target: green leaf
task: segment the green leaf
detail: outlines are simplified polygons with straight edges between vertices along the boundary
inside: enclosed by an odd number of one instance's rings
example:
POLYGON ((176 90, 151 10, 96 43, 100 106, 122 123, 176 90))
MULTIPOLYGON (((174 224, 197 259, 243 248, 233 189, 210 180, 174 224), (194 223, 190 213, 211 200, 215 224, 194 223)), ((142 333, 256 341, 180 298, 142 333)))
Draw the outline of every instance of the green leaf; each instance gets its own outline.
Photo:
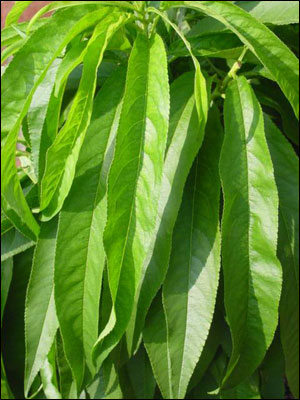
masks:
POLYGON ((14 399, 14 397, 12 393, 8 383, 6 374, 3 362, 2 355, 1 356, 1 399, 14 399))
POLYGON ((20 398, 24 398, 23 383, 24 374, 25 356, 24 323, 25 299, 27 286, 31 269, 33 252, 33 249, 29 249, 24 252, 15 256, 14 261, 13 273, 5 310, 3 318, 3 324, 1 332, 3 359, 8 381, 15 397, 20 398))
POLYGON ((62 109, 62 105, 65 92, 65 85, 62 85, 59 92, 57 98, 53 90, 50 97, 46 116, 41 134, 39 152, 39 182, 38 180, 39 190, 43 174, 45 169, 46 157, 47 151, 53 143, 58 132, 59 127, 60 123, 60 114, 62 109))
POLYGON ((162 394, 165 399, 171 399, 171 382, 168 351, 167 344, 167 329, 164 311, 162 303, 161 294, 159 293, 154 300, 148 313, 143 332, 143 339, 150 361, 155 378, 162 394))
POLYGON ((42 216, 42 220, 49 220, 60 211, 64 201, 70 190, 74 176, 79 152, 81 147, 90 121, 94 95, 96 87, 97 69, 102 60, 104 52, 110 39, 113 35, 127 20, 127 16, 122 16, 118 13, 112 13, 105 15, 103 21, 98 24, 88 44, 86 53, 83 64, 84 64, 83 72, 79 87, 75 98, 70 110, 67 121, 48 150, 46 160, 46 165, 40 191, 42 216))
POLYGON ((168 272, 164 282, 163 291, 163 301, 167 324, 167 337, 171 371, 172 391, 172 399, 184 398, 188 384, 206 341, 211 324, 214 311, 219 278, 220 262, 220 242, 219 219, 220 183, 218 165, 223 136, 218 109, 212 109, 209 115, 210 120, 207 126, 205 139, 187 181, 180 210, 173 233, 172 248, 168 272))
POLYGON ((15 255, 22 252, 35 245, 35 242, 22 235, 19 231, 13 228, 6 232, 1 238, 1 262, 6 260, 15 255))
POLYGON ((9 258, 2 262, 1 263, 1 327, 2 329, 2 325, 3 315, 4 311, 9 290, 11 282, 13 270, 13 258, 9 258))
POLYGON ((181 201, 185 181, 197 153, 202 143, 204 131, 200 128, 193 94, 194 90, 194 72, 181 75, 171 86, 171 112, 167 151, 165 156, 161 192, 158 211, 155 242, 151 247, 144 265, 141 279, 135 300, 135 304, 127 334, 128 351, 131 355, 136 349, 143 327, 146 315, 151 303, 163 281, 167 270, 171 248, 172 234, 181 201))
POLYGON ((226 312, 231 331, 233 346, 230 362, 223 383, 224 389, 236 386, 252 374, 264 358, 266 352, 272 341, 278 320, 278 309, 282 278, 281 267, 276 255, 278 220, 278 196, 274 178, 272 163, 265 137, 262 112, 258 102, 246 79, 242 77, 231 82, 226 93, 224 116, 225 120, 225 138, 221 155, 220 170, 225 202, 222 224, 222 246, 226 312))
POLYGON ((33 167, 37 178, 40 174, 39 170, 40 148, 43 135, 43 128, 47 114, 48 107, 51 94, 54 86, 54 82, 56 78, 57 71, 61 63, 59 59, 54 61, 47 72, 46 76, 38 87, 33 96, 27 115, 27 125, 28 129, 31 148, 31 155, 33 163, 33 167))
POLYGON ((127 81, 117 138, 115 152, 108 179, 108 214, 107 223, 104 234, 104 244, 108 261, 109 280, 113 304, 113 310, 107 326, 101 334, 96 344, 94 356, 101 363, 115 346, 125 331, 132 312, 135 294, 147 253, 155 237, 155 226, 162 175, 164 156, 167 138, 169 111, 169 90, 166 54, 164 44, 158 35, 153 36, 150 40, 141 34, 136 39, 131 53, 128 66, 127 81))
POLYGON ((85 357, 90 371, 95 372, 91 357, 92 348, 98 337, 98 316, 100 292, 105 256, 102 239, 104 227, 106 222, 106 183, 107 175, 113 154, 115 136, 118 125, 126 73, 125 69, 118 69, 106 82, 95 100, 92 118, 80 153, 73 185, 60 214, 55 263, 55 298, 58 317, 66 354, 79 388, 84 375, 85 357))
MULTIPOLYGON (((20 39, 22 39, 26 38, 26 29, 29 23, 28 21, 20 23, 19 23, 15 25, 15 24, 11 26, 5 27, 1 30, 1 47, 8 46, 17 41, 20 39)), ((48 22, 47 18, 46 18, 39 20, 34 27, 33 32, 41 26, 48 22)))
POLYGON ((223 399, 261 399, 260 392, 260 378, 257 372, 255 374, 237 386, 233 389, 222 392, 220 398, 223 399))
POLYGON ((16 55, 3 74, 1 89, 1 110, 2 114, 1 137, 6 140, 1 152, 2 161, 1 166, 1 186, 2 206, 5 212, 22 233, 32 239, 38 237, 39 227, 30 210, 22 192, 18 178, 15 160, 15 149, 21 123, 30 105, 34 92, 45 76, 52 63, 71 40, 82 31, 102 19, 104 12, 100 10, 93 13, 87 12, 94 10, 95 6, 86 6, 64 11, 53 16, 48 23, 36 31, 16 55), (58 30, 57 26, 65 28, 58 30), (45 44, 45 37, 49 38, 45 44))
POLYGON ((24 384, 26 397, 27 397, 34 379, 46 361, 47 356, 53 343, 58 326, 55 308, 54 297, 54 266, 56 245, 57 225, 57 217, 48 222, 42 224, 40 233, 35 250, 30 278, 27 290, 25 312, 25 332, 26 354, 24 384))
POLYGON ((250 13, 254 17, 265 24, 284 25, 288 24, 299 23, 299 2, 297 1, 237 1, 236 4, 246 11, 250 13))
POLYGON ((143 345, 141 345, 138 351, 129 361, 126 366, 128 373, 129 379, 134 390, 136 400, 137 399, 153 399, 156 383, 153 374, 151 366, 145 349, 143 345))
POLYGON ((17 23, 20 17, 25 10, 33 1, 16 1, 8 14, 7 14, 5 22, 5 26, 7 27, 15 23, 17 23))
POLYGON ((61 395, 63 399, 72 398, 77 398, 77 392, 74 397, 73 395, 75 385, 73 383, 72 373, 69 365, 66 359, 61 336, 59 329, 56 336, 55 344, 56 352, 57 368, 59 376, 59 386, 61 395))
POLYGON ((238 36, 243 43, 251 50, 268 70, 277 82, 292 105, 296 115, 299 119, 299 61, 287 46, 282 42, 264 25, 248 13, 231 3, 226 1, 176 1, 168 2, 163 3, 168 7, 186 7, 198 10, 216 19, 221 22, 238 36))
POLYGON ((99 373, 95 380, 88 386, 87 391, 91 399, 123 399, 123 394, 120 385, 119 380, 118 373, 110 357, 105 360, 99 373))
POLYGON ((262 398, 267 399, 285 399, 285 384, 284 380, 285 366, 283 351, 281 346, 279 334, 276 334, 273 343, 268 351, 264 361, 260 369, 261 385, 261 390, 262 398))
POLYGON ((193 374, 189 383, 187 393, 194 389, 200 382, 207 371, 209 366, 213 360, 221 343, 224 333, 224 329, 225 323, 223 319, 223 315, 217 310, 216 310, 209 334, 199 360, 194 370, 193 374))
POLYGON ((13 43, 1 51, 1 64, 3 64, 8 58, 9 57, 13 55, 23 46, 26 41, 25 39, 21 39, 13 43))
POLYGON ((273 163, 276 182, 278 188, 280 211, 279 225, 278 256, 282 264, 283 270, 283 287, 280 310, 280 331, 286 366, 286 372, 291 389, 295 397, 299 397, 299 160, 292 147, 277 128, 268 117, 265 118, 266 136, 273 163))
POLYGON ((55 81, 55 95, 57 96, 62 85, 66 80, 72 71, 83 61, 86 51, 84 51, 87 47, 87 41, 79 41, 72 46, 71 46, 70 50, 66 53, 58 70, 55 81))
POLYGON ((136 8, 128 2, 124 1, 101 1, 99 4, 99 0, 91 1, 79 1, 53 1, 49 4, 48 4, 37 12, 31 20, 29 26, 28 24, 27 33, 31 30, 33 25, 38 22, 38 18, 39 18, 46 13, 63 8, 69 8, 69 7, 73 8, 74 6, 95 5, 103 7, 104 6, 108 6, 124 8, 129 10, 136 11, 136 8))
MULTIPOLYGON (((193 53, 195 56, 208 57, 217 57, 224 58, 237 59, 241 53, 243 48, 243 45, 236 35, 229 32, 222 32, 220 33, 208 33, 204 35, 193 37, 188 38, 192 48, 193 53)), ((186 48, 181 41, 176 41, 171 44, 169 50, 170 54, 176 57, 190 56, 186 48)))
POLYGON ((62 397, 58 390, 58 386, 56 374, 55 346, 53 342, 51 349, 48 354, 42 367, 40 372, 43 388, 44 393, 48 399, 61 399, 62 397))

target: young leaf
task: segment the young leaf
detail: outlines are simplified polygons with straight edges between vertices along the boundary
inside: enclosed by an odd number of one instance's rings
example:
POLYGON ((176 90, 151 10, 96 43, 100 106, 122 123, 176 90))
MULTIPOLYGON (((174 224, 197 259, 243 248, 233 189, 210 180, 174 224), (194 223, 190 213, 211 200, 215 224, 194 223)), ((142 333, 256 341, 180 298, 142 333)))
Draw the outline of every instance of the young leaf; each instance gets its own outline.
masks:
POLYGON ((81 147, 90 121, 94 94, 96 87, 97 69, 102 60, 104 52, 110 39, 117 30, 125 23, 127 19, 126 15, 122 16, 118 13, 110 13, 97 26, 94 31, 93 35, 88 44, 86 53, 83 64, 84 66, 79 88, 71 108, 66 122, 51 146, 48 150, 47 154, 45 170, 41 186, 41 207, 43 220, 48 220, 59 212, 67 195, 71 187, 75 172, 76 164, 79 152, 81 147))
POLYGON ((106 222, 106 180, 113 153, 115 135, 119 123, 120 109, 125 83, 126 72, 123 68, 117 70, 106 82, 95 100, 92 118, 80 153, 73 185, 60 214, 55 264, 55 299, 58 317, 66 355, 78 384, 78 390, 84 375, 85 358, 91 372, 95 372, 91 357, 92 347, 98 338, 98 316, 100 292, 105 256, 102 239, 104 227, 106 222))
POLYGON ((8 14, 7 15, 5 21, 5 26, 7 27, 15 23, 17 23, 20 17, 25 10, 33 1, 16 1, 15 3, 8 14))
POLYGON ((120 339, 127 327, 133 307, 134 297, 148 250, 155 236, 155 221, 157 212, 159 193, 161 185, 164 156, 167 138, 169 111, 169 90, 166 51, 161 38, 157 34, 150 39, 139 33, 130 56, 127 75, 127 81, 119 127, 117 135, 115 152, 108 179, 108 214, 107 223, 104 234, 104 243, 108 261, 109 280, 113 304, 113 309, 109 323, 98 339, 95 349, 95 357, 99 356, 100 363, 104 360, 120 339), (102 347, 101 342, 104 337, 102 347))
POLYGON ((227 316, 231 331, 233 346, 230 362, 223 383, 225 389, 230 388, 240 383, 252 374, 264 358, 266 352, 272 341, 278 320, 278 308, 281 290, 282 273, 280 264, 276 256, 278 220, 278 196, 274 178, 272 163, 265 138, 262 112, 259 104, 246 78, 242 77, 232 81, 227 90, 224 110, 225 126, 225 138, 221 153, 220 170, 224 196, 224 210, 222 224, 222 246, 225 292, 225 304, 227 316))
POLYGON ((58 326, 55 308, 54 297, 54 266, 56 245, 57 225, 57 217, 47 223, 43 223, 41 229, 35 250, 30 278, 27 290, 25 310, 25 339, 26 349, 25 372, 24 382, 25 388, 25 396, 27 397, 34 379, 46 361, 47 356, 53 343, 58 326))
POLYGON ((170 360, 172 387, 172 399, 184 398, 188 384, 207 338, 213 316, 219 277, 220 263, 219 201, 220 197, 219 159, 223 135, 218 109, 212 109, 209 116, 204 142, 187 181, 180 210, 173 233, 172 248, 168 272, 164 282, 163 291, 163 301, 167 324, 167 338, 170 360))
POLYGON ((299 118, 299 61, 289 48, 264 25, 248 13, 231 3, 226 1, 176 1, 168 2, 164 2, 166 7, 186 7, 198 10, 218 20, 235 33, 240 39, 257 57, 268 70, 277 82, 292 105, 296 116, 299 118))
POLYGON ((150 249, 143 268, 142 276, 136 296, 134 308, 127 332, 128 354, 133 354, 136 349, 143 327, 146 315, 152 301, 163 282, 168 266, 173 230, 180 205, 185 181, 197 153, 202 143, 204 130, 199 128, 199 123, 193 94, 194 90, 194 73, 182 74, 171 86, 171 110, 170 127, 168 137, 168 145, 164 163, 162 183, 156 224, 156 238, 150 249))
POLYGON ((282 264, 283 270, 283 288, 280 309, 280 331, 282 344, 285 357, 286 372, 290 387, 295 397, 299 397, 299 160, 291 146, 271 120, 266 115, 265 122, 266 136, 274 167, 275 178, 278 189, 280 210, 278 248, 278 256, 282 264))

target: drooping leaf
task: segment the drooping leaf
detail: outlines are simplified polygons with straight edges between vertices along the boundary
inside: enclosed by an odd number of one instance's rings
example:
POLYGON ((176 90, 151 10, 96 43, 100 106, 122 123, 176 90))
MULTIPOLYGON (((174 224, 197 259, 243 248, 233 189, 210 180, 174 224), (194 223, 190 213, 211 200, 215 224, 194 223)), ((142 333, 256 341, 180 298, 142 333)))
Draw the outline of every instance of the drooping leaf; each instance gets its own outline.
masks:
POLYGON ((12 228, 5 233, 1 238, 1 262, 6 260, 10 258, 19 253, 21 253, 29 248, 34 246, 35 242, 22 235, 19 231, 14 228, 12 228))
MULTIPOLYGON (((241 53, 243 48, 243 44, 238 38, 237 36, 230 32, 223 32, 219 33, 214 32, 209 34, 193 37, 188 38, 192 48, 193 53, 197 56, 208 57, 217 57, 224 58, 237 59, 241 53)), ((190 56, 186 48, 182 42, 180 40, 173 42, 169 49, 170 54, 177 57, 190 56)))
POLYGON ((5 212, 22 233, 32 239, 37 238, 39 227, 30 210, 21 189, 17 173, 15 158, 16 143, 21 123, 30 105, 31 100, 35 91, 45 76, 52 63, 71 40, 82 31, 102 19, 104 14, 103 10, 92 12, 96 6, 77 7, 72 10, 68 9, 52 17, 49 22, 36 31, 12 60, 2 77, 1 94, 1 110, 2 114, 1 137, 5 142, 1 152, 2 161, 1 166, 1 186, 2 206, 5 212), (64 29, 57 30, 57 26, 64 27, 64 29), (44 37, 48 38, 46 43, 44 37))
POLYGON ((130 10, 135 10, 134 6, 128 2, 124 1, 103 1, 101 0, 100 4, 99 1, 95 0, 96 1, 53 1, 49 4, 48 4, 37 12, 31 20, 29 25, 27 29, 27 32, 31 30, 33 25, 37 23, 38 19, 39 18, 46 13, 63 8, 69 8, 69 7, 73 8, 78 6, 87 5, 91 5, 95 4, 96 5, 117 7, 124 8, 130 10))
POLYGON ((89 395, 91 399, 124 399, 123 395, 122 390, 120 386, 118 374, 116 368, 109 356, 104 362, 100 370, 98 375, 94 381, 90 384, 87 390, 89 395))
POLYGON ((163 178, 158 210, 155 242, 151 248, 143 268, 142 277, 135 300, 135 304, 127 334, 128 350, 131 355, 135 351, 144 323, 147 312, 155 295, 163 282, 167 269, 171 247, 172 233, 180 205, 185 181, 194 159, 202 143, 204 132, 199 126, 193 93, 194 89, 194 73, 186 73, 179 78, 171 85, 171 113, 167 152, 166 151, 163 173, 163 178))
POLYGON ((163 302, 166 315, 172 386, 172 398, 184 398, 188 384, 206 341, 214 312, 219 277, 220 263, 219 201, 220 197, 219 158, 223 136, 219 113, 216 109, 212 109, 209 116, 204 142, 195 162, 187 181, 180 210, 173 233, 172 248, 168 272, 165 279, 163 289, 163 302))
POLYGON ((13 270, 13 258, 11 257, 2 262, 1 260, 1 326, 2 328, 2 323, 3 315, 9 290, 11 282, 13 270))
POLYGON ((25 332, 26 354, 24 384, 26 397, 28 394, 32 384, 36 376, 46 361, 47 356, 53 344, 58 325, 55 308, 54 297, 54 266, 56 245, 57 225, 57 217, 46 223, 42 224, 34 255, 32 269, 28 286, 26 298, 25 313, 25 332))
POLYGON ((166 54, 164 44, 158 35, 153 36, 150 40, 140 33, 136 40, 129 59, 126 88, 117 137, 114 158, 110 171, 108 181, 108 214, 107 223, 104 234, 104 243, 108 261, 109 281, 113 304, 113 308, 110 320, 101 334, 95 347, 95 358, 99 355, 99 363, 103 361, 119 340, 125 331, 132 312, 135 294, 141 273, 149 248, 155 237, 155 222, 161 185, 164 156, 167 138, 169 110, 169 91, 166 54))
POLYGON ((149 358, 156 381, 164 398, 167 399, 171 399, 171 380, 169 364, 169 359, 167 343, 167 329, 161 294, 159 293, 154 300, 148 313, 143 332, 143 339, 149 358))
POLYGON ((59 329, 57 332, 55 343, 56 356, 57 364, 57 368, 59 376, 59 389, 63 399, 71 398, 77 398, 77 393, 74 392, 76 388, 73 383, 73 379, 71 370, 66 358, 63 346, 62 338, 59 329))
POLYGON ((43 384, 43 390, 45 394, 48 399, 61 399, 62 397, 58 389, 58 385, 56 373, 55 347, 54 342, 45 360, 40 372, 41 376, 42 386, 43 384))
POLYGON ((280 331, 286 366, 286 372, 291 389, 295 397, 299 397, 299 160, 292 147, 277 128, 268 117, 265 117, 266 136, 274 167, 275 178, 278 189, 280 213, 279 223, 278 256, 283 266, 283 287, 280 310, 280 331))
POLYGON ((13 5, 13 6, 7 15, 5 21, 5 26, 7 27, 15 23, 17 23, 20 17, 25 10, 33 1, 16 1, 13 5))
POLYGON ((88 44, 86 53, 83 64, 84 64, 83 72, 79 87, 75 98, 70 110, 67 121, 48 150, 47 154, 45 170, 41 186, 41 201, 42 219, 47 220, 51 218, 59 212, 67 195, 71 187, 75 172, 76 164, 79 152, 81 147, 90 121, 93 101, 96 85, 97 69, 102 60, 104 52, 109 41, 113 35, 126 21, 127 17, 114 12, 107 15, 107 10, 103 21, 98 24, 88 44))
POLYGON ((39 168, 40 150, 42 137, 42 133, 48 108, 50 97, 52 92, 57 71, 61 62, 59 59, 55 60, 49 69, 44 79, 38 87, 33 96, 27 115, 27 124, 31 148, 31 155, 35 176, 39 178, 39 168))
POLYGON ((236 4, 246 11, 247 11, 254 17, 265 24, 283 25, 290 24, 299 23, 299 1, 291 1, 287 2, 283 1, 237 1, 236 4))
POLYGON ((130 359, 126 366, 128 373, 129 379, 133 388, 135 394, 135 398, 140 399, 149 399, 153 398, 154 393, 156 384, 153 374, 151 366, 145 349, 142 344, 135 356, 130 359))
POLYGON ((232 336, 233 347, 230 361, 223 384, 225 390, 240 383, 252 374, 264 358, 266 352, 272 341, 278 320, 278 309, 282 278, 281 267, 276 255, 278 220, 278 196, 273 171, 272 163, 265 137, 262 112, 258 102, 250 86, 244 77, 233 80, 227 89, 224 114, 225 118, 225 137, 221 155, 220 170, 225 202, 222 223, 222 246, 226 312, 232 336))
POLYGON ((164 3, 166 7, 187 7, 195 9, 204 13, 218 20, 235 33, 240 39, 257 57, 268 70, 277 82, 293 107, 296 116, 299 118, 299 61, 286 45, 282 42, 263 24, 256 19, 251 15, 240 8, 226 1, 168 1, 164 3))
POLYGON ((273 342, 268 351, 264 361, 260 369, 261 383, 261 392, 262 398, 267 399, 285 399, 285 386, 284 382, 285 368, 285 364, 283 352, 280 340, 279 334, 276 334, 273 342))
POLYGON ((85 357, 89 368, 94 373, 94 368, 91 358, 92 347, 98 338, 98 315, 102 273, 105 261, 105 256, 102 239, 103 232, 106 221, 106 185, 107 175, 113 154, 115 136, 120 116, 120 109, 125 83, 126 70, 120 68, 106 82, 95 100, 92 118, 80 153, 73 185, 60 214, 55 263, 55 298, 59 322, 67 358, 79 385, 84 373, 85 357))
POLYGON ((8 295, 3 318, 3 324, 1 333, 3 358, 8 381, 15 397, 20 398, 24 398, 23 383, 24 374, 25 356, 24 323, 25 299, 27 286, 31 269, 33 252, 31 248, 24 252, 15 256, 12 279, 10 289, 8 295))

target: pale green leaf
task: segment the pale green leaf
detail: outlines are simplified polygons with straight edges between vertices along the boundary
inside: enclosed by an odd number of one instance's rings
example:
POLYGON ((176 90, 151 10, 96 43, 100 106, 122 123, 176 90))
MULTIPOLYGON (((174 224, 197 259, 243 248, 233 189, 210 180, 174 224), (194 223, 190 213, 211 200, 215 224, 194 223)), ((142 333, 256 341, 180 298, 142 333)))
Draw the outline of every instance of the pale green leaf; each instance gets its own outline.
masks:
POLYGON ((142 276, 136 296, 134 308, 127 334, 128 351, 131 355, 136 349, 144 323, 147 312, 155 295, 163 282, 168 266, 173 230, 180 205, 185 181, 197 153, 202 143, 204 132, 200 127, 193 94, 194 90, 194 73, 185 73, 171 85, 171 112, 167 151, 165 157, 161 191, 158 210, 155 242, 150 249, 143 269, 142 276))
POLYGON ((57 228, 57 217, 48 222, 42 224, 33 259, 33 264, 27 291, 25 311, 25 336, 26 350, 25 373, 24 383, 25 388, 26 397, 36 376, 46 361, 47 356, 53 343, 58 326, 55 308, 54 297, 54 268, 57 228))
POLYGON ((101 363, 115 346, 125 331, 132 312, 135 294, 141 274, 141 270, 146 258, 149 248, 155 237, 155 226, 161 182, 168 127, 169 111, 169 90, 166 51, 161 38, 157 34, 150 39, 141 34, 138 35, 131 53, 128 66, 127 81, 117 138, 115 152, 108 179, 108 215, 106 228, 104 234, 104 243, 108 261, 109 281, 113 304, 113 308, 110 320, 98 339, 95 350, 95 357, 101 363))
POLYGON ((9 229, 1 238, 1 261, 4 261, 15 255, 24 251, 29 248, 34 246, 35 242, 21 234, 18 230, 14 229, 9 229))
POLYGON ((221 155, 220 170, 224 196, 224 208, 222 224, 222 253, 225 289, 225 303, 227 318, 230 326, 233 344, 231 358, 223 384, 226 389, 239 384, 253 373, 263 359, 268 348, 271 344, 278 321, 278 309, 281 290, 282 273, 280 264, 276 256, 278 221, 278 197, 271 159, 265 137, 262 110, 250 86, 245 78, 241 77, 231 82, 226 92, 225 109, 225 138, 221 155))
POLYGON ((87 390, 89 395, 91 399, 124 399, 121 387, 119 381, 118 373, 115 366, 109 356, 104 362, 95 380, 88 386, 87 390))
POLYGON ((61 399, 62 397, 58 389, 58 386, 56 372, 55 347, 55 345, 53 344, 48 354, 42 367, 40 372, 42 384, 43 386, 43 390, 48 400, 49 399, 61 399))
POLYGON ((96 6, 86 6, 66 10, 54 16, 43 26, 34 33, 14 58, 5 71, 2 78, 1 93, 1 110, 2 114, 1 135, 5 142, 1 152, 2 161, 1 166, 1 184, 2 206, 5 212, 21 232, 32 239, 37 238, 39 227, 30 210, 22 192, 18 178, 15 160, 15 149, 21 123, 30 105, 34 92, 42 81, 52 63, 68 43, 83 30, 103 19, 104 11, 88 12, 94 10, 96 6), (56 26, 65 27, 58 30, 56 26), (49 38, 46 42, 45 37, 49 38))
POLYGON ((25 10, 33 1, 16 1, 11 9, 7 15, 5 21, 5 25, 6 27, 15 23, 17 23, 20 17, 25 10))
POLYGON ((56 78, 57 71, 62 61, 58 59, 53 62, 53 63, 48 70, 46 76, 38 87, 33 96, 27 115, 27 125, 28 129, 31 148, 31 156, 33 164, 35 175, 37 178, 40 175, 39 168, 40 150, 43 133, 43 128, 45 121, 49 104, 50 97, 54 86, 54 82, 56 78))
POLYGON ((250 13, 254 17, 260 21, 266 24, 267 23, 277 25, 283 25, 288 24, 299 23, 299 1, 237 1, 236 4, 246 11, 250 13))
POLYGON ((106 82, 98 94, 94 104, 93 115, 80 153, 73 185, 60 214, 55 264, 55 299, 62 337, 64 342, 66 356, 77 380, 79 389, 84 374, 85 358, 91 372, 95 372, 91 357, 92 348, 98 337, 98 313, 102 276, 105 260, 105 256, 102 239, 106 218, 107 201, 106 196, 106 183, 108 171, 113 155, 115 135, 118 125, 126 73, 123 68, 115 72, 106 82))
POLYGON ((127 21, 127 16, 123 16, 118 13, 109 13, 106 9, 103 21, 98 24, 88 44, 83 63, 84 66, 81 81, 76 96, 71 106, 66 123, 55 138, 54 142, 47 151, 46 164, 40 192, 42 216, 43 221, 51 218, 59 212, 69 192, 74 178, 75 170, 79 152, 83 142, 91 117, 94 93, 96 88, 97 70, 109 41, 115 32, 127 21))
POLYGON ((171 399, 171 381, 169 363, 169 358, 167 344, 167 330, 165 316, 162 301, 161 294, 159 293, 154 300, 148 313, 143 332, 143 339, 150 361, 155 378, 162 394, 165 399, 171 399))

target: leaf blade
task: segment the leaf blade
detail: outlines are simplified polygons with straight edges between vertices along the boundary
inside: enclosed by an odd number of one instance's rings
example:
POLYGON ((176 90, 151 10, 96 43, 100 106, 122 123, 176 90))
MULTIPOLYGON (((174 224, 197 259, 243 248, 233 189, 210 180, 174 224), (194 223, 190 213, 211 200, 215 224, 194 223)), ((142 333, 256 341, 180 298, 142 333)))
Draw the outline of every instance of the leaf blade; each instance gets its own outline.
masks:
POLYGON ((225 112, 225 138, 221 154, 220 169, 225 203, 222 222, 222 237, 223 265, 225 288, 225 306, 233 342, 233 348, 229 365, 223 383, 225 389, 238 384, 251 375, 260 363, 272 341, 278 321, 278 310, 282 279, 281 267, 276 255, 278 215, 278 196, 274 178, 272 164, 265 137, 262 114, 259 104, 246 79, 242 77, 232 82, 226 91, 225 112), (239 264, 239 274, 234 268, 239 264))

